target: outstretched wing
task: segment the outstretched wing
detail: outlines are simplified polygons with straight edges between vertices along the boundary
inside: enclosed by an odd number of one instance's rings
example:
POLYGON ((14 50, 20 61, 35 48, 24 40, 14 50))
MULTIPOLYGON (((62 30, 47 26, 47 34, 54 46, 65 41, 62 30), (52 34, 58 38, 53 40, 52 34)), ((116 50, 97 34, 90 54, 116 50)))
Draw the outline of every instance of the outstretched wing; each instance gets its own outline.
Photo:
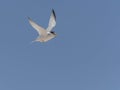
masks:
POLYGON ((52 11, 49 22, 47 30, 49 33, 56 25, 56 16, 54 10, 52 8, 52 11))
POLYGON ((29 22, 34 29, 38 32, 38 34, 43 36, 46 35, 46 30, 33 21, 32 19, 28 17, 29 21, 29 22))

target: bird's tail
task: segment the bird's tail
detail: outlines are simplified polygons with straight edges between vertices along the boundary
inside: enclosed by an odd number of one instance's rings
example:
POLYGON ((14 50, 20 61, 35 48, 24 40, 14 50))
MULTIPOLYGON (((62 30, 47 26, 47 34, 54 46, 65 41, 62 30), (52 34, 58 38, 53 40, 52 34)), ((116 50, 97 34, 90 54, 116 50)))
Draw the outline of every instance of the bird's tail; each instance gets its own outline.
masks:
POLYGON ((38 36, 35 40, 31 41, 31 44, 35 42, 39 41, 40 36, 38 36))
POLYGON ((32 44, 37 41, 35 40, 34 40, 29 43, 32 44))
POLYGON ((35 41, 37 40, 33 40, 33 41, 30 42, 32 43, 37 42, 35 41))

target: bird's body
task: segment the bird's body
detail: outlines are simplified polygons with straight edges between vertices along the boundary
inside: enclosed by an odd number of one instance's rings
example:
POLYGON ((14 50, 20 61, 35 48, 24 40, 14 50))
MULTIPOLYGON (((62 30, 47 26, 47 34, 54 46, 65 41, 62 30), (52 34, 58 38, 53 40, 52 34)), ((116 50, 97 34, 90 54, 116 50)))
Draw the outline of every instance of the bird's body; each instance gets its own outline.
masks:
POLYGON ((38 38, 34 41, 39 41, 37 42, 41 41, 39 42, 45 42, 49 40, 50 40, 56 36, 57 35, 50 32, 50 33, 45 32, 48 34, 44 36, 38 36, 38 38))
POLYGON ((49 22, 48 27, 47 29, 42 28, 41 26, 36 23, 30 18, 28 18, 29 20, 29 22, 33 28, 37 31, 39 35, 37 39, 34 41, 43 42, 48 42, 46 41, 50 40, 56 36, 55 32, 51 30, 53 30, 53 29, 56 25, 56 16, 54 10, 52 10, 52 11, 49 22))

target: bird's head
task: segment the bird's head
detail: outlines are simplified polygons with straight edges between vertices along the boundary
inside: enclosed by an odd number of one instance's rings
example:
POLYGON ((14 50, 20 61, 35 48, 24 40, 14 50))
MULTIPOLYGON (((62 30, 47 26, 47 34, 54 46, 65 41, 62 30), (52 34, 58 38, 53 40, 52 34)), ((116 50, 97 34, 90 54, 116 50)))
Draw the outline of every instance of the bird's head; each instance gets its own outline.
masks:
POLYGON ((53 31, 49 32, 55 35, 57 34, 53 31))

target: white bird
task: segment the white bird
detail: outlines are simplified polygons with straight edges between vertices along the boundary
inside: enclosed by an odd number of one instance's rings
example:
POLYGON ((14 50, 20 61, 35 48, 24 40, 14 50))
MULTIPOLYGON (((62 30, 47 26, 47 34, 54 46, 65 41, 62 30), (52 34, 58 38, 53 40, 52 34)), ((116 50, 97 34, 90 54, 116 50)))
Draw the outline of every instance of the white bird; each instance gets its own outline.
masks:
POLYGON ((52 8, 52 11, 49 21, 47 29, 45 29, 36 23, 30 18, 28 16, 29 22, 33 28, 37 31, 39 35, 36 40, 33 41, 42 42, 48 42, 46 41, 50 40, 56 36, 56 34, 53 30, 52 32, 53 29, 56 25, 56 16, 54 11, 52 8))

